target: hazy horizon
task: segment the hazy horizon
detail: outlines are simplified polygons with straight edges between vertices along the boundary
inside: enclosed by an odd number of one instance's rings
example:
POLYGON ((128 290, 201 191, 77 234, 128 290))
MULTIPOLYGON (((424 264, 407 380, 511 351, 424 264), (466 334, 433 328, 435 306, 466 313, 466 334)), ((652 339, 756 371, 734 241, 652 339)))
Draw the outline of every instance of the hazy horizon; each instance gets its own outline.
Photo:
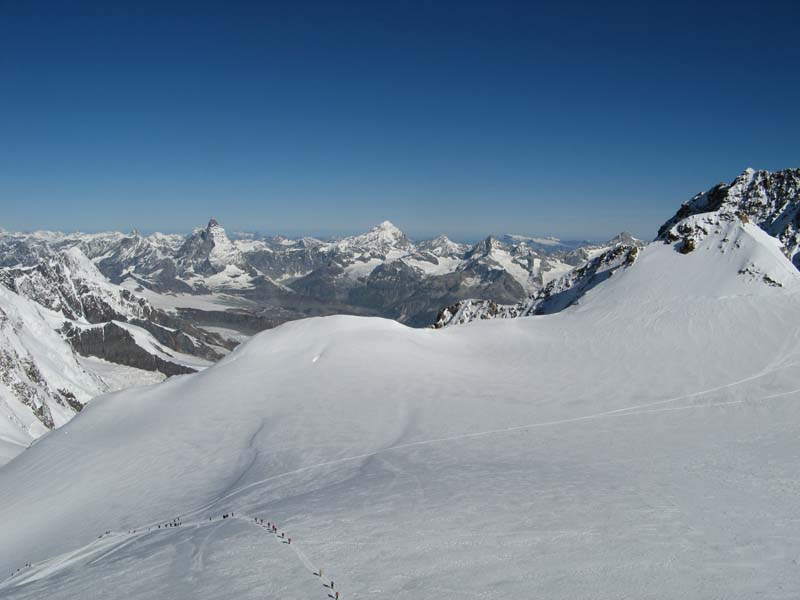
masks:
MULTIPOLYGON (((114 232, 128 234, 135 232, 145 236, 156 234, 189 236, 197 229, 205 228, 211 219, 215 219, 231 239, 239 239, 251 236, 274 237, 285 237, 291 239, 310 237, 325 241, 363 234, 379 225, 384 221, 388 221, 403 232, 410 240, 417 242, 431 240, 443 235, 455 242, 475 244, 489 237, 516 236, 523 238, 554 239, 564 242, 603 242, 619 234, 632 232, 621 230, 605 238, 566 237, 545 233, 531 233, 519 231, 488 231, 481 235, 467 237, 452 235, 445 231, 430 233, 415 233, 405 229, 397 223, 388 219, 367 226, 359 230, 346 230, 339 232, 332 232, 323 230, 311 231, 283 231, 254 228, 250 229, 230 227, 221 219, 213 215, 205 220, 204 224, 192 227, 170 230, 164 228, 146 229, 135 227, 118 227, 94 229, 79 228, 75 229, 30 228, 26 229, 16 229, 0 226, 0 231, 17 234, 54 233, 69 235, 76 234, 85 234, 89 235, 114 232)), ((651 238, 638 238, 648 240, 651 238)))

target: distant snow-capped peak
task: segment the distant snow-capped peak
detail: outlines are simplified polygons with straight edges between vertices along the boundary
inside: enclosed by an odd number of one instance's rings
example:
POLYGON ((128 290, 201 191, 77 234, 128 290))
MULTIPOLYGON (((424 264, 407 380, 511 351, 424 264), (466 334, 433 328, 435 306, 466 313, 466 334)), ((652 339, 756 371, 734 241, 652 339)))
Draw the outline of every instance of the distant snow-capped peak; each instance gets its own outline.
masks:
POLYGON ((339 253, 352 253, 377 257, 384 256, 393 251, 408 252, 413 251, 413 245, 407 236, 390 221, 386 220, 373 227, 367 232, 361 235, 346 237, 331 244, 328 248, 339 253))
POLYGON ((431 240, 424 241, 417 244, 417 249, 421 252, 427 252, 437 257, 449 257, 463 255, 467 248, 466 244, 461 244, 453 241, 443 234, 431 240))

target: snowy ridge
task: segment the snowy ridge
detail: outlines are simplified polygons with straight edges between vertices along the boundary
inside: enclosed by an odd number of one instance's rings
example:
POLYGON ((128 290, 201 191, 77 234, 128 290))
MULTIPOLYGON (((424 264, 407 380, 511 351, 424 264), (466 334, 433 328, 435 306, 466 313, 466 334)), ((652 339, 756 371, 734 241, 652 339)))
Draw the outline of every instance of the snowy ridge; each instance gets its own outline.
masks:
POLYGON ((470 299, 459 302, 442 309, 435 322, 431 327, 435 329, 464 324, 477 320, 504 319, 557 312, 577 303, 585 293, 612 275, 618 269, 632 266, 645 245, 633 239, 631 244, 620 242, 610 248, 601 248, 588 254, 591 258, 582 266, 572 270, 548 283, 542 290, 532 295, 525 301, 510 305, 499 304, 493 300, 484 300, 470 299))
MULTIPOLYGON (((173 378, 155 387, 108 394, 0 470, 0 571, 35 565, 0 583, 4 598, 72 598, 112 592, 129 598, 310 597, 322 591, 303 561, 263 547, 263 533, 248 517, 262 515, 281 524, 351 597, 395 597, 411 591, 420 599, 463 596, 576 598, 585 596, 686 598, 708 588, 721 597, 781 598, 800 583, 794 559, 800 552, 800 526, 796 518, 796 442, 800 420, 800 329, 794 324, 800 295, 800 274, 784 255, 780 243, 753 223, 721 218, 686 255, 675 245, 619 246, 595 258, 581 281, 598 278, 568 310, 521 319, 495 319, 440 331, 412 329, 392 321, 344 316, 297 321, 260 334, 202 373, 173 378), (172 522, 178 515, 185 525, 152 531, 153 524, 172 522), (250 515, 243 520, 218 522, 226 514, 250 515)), ((576 286, 553 286, 552 299, 576 286)), ((701 223, 708 214, 690 217, 686 224, 701 223)))
MULTIPOLYGON (((680 254, 689 254, 712 239, 715 251, 728 252, 733 239, 739 240, 737 223, 743 226, 753 223, 774 238, 783 253, 799 267, 800 235, 800 168, 774 172, 747 169, 730 184, 719 184, 706 192, 698 194, 683 204, 676 214, 659 229, 657 240, 674 246, 680 254), (719 237, 723 230, 727 236, 719 237)), ((575 266, 530 295, 527 301, 509 305, 501 304, 494 299, 480 300, 470 299, 450 305, 440 311, 433 327, 438 328, 480 320, 526 316, 560 311, 577 302, 586 291, 614 273, 618 268, 632 265, 644 245, 628 234, 622 233, 605 245, 581 247, 562 257, 563 261, 575 266)), ((761 270, 756 264, 742 266, 740 275, 759 280, 767 285, 780 286, 780 282, 761 270)), ((484 244, 491 249, 491 238, 484 244)))
POLYGON ((682 236, 677 230, 678 225, 687 217, 708 213, 715 213, 718 219, 731 219, 736 217, 744 221, 753 222, 770 235, 780 240, 784 247, 786 255, 794 262, 800 245, 800 169, 789 169, 775 172, 747 169, 730 184, 719 184, 708 191, 697 195, 682 205, 676 214, 659 229, 658 239, 671 242, 682 236))
POLYGON ((49 429, 63 425, 90 399, 106 389, 102 380, 83 368, 71 347, 52 327, 50 318, 40 306, 12 292, 0 284, 0 464, 4 463, 49 429))

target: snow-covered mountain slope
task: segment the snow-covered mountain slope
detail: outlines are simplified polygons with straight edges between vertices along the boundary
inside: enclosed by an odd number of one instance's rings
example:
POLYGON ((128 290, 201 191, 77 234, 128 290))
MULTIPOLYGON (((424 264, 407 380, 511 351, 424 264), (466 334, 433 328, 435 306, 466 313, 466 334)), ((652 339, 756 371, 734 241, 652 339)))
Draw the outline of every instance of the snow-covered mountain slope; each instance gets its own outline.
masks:
MULTIPOLYGON (((675 245, 680 253, 691 253, 711 232, 726 228, 726 223, 735 222, 753 223, 781 243, 783 253, 800 269, 800 228, 800 169, 789 169, 772 173, 747 169, 730 184, 719 184, 706 192, 698 194, 684 204, 658 231, 657 241, 675 245)), ((631 265, 642 244, 626 232, 602 245, 587 245, 558 256, 561 261, 571 266, 562 275, 539 287, 525 301, 507 304, 500 298, 475 298, 465 299, 448 305, 439 312, 433 326, 439 328, 480 320, 499 318, 512 318, 559 311, 579 300, 586 289, 592 287, 619 268, 631 265)), ((719 245, 724 248, 729 240, 725 239, 719 245)))
POLYGON ((149 308, 146 301, 133 295, 129 291, 109 283, 79 248, 75 247, 59 252, 53 252, 41 257, 37 264, 26 267, 0 268, 0 283, 15 292, 72 320, 84 320, 94 324, 116 318, 146 318, 149 308))
POLYGON ((132 385, 157 381, 171 375, 192 372, 206 367, 226 353, 234 344, 225 342, 220 336, 200 330, 152 307, 146 300, 108 281, 78 247, 56 250, 41 246, 35 262, 26 266, 0 267, 0 314, 2 318, 0 341, 0 440, 14 440, 13 447, 6 444, 0 454, 0 465, 48 430, 63 424, 94 396, 120 387, 120 382, 132 385), (101 360, 88 361, 81 358, 94 357, 101 360))
MULTIPOLYGON (((47 309, 53 328, 64 330, 77 349, 78 332, 98 328, 87 325, 126 323, 146 331, 132 338, 140 341, 135 344, 147 352, 161 344, 172 350, 201 357, 204 365, 221 357, 230 347, 219 336, 199 330, 155 308, 144 298, 127 289, 109 282, 79 248, 71 247, 60 251, 51 251, 40 256, 40 262, 32 266, 0 268, 0 283, 8 289, 33 301, 47 309)), ((90 355, 107 358, 101 346, 110 342, 106 336, 90 355)), ((124 356, 117 352, 118 358, 124 362, 124 356)), ((168 351, 162 348, 161 355, 168 351)))
POLYGON ((707 192, 701 193, 685 203, 678 211, 675 216, 662 226, 659 231, 659 239, 665 239, 676 236, 675 228, 680 222, 688 217, 705 213, 717 213, 723 218, 744 217, 761 227, 764 231, 780 240, 788 257, 799 266, 796 257, 800 248, 800 169, 789 169, 775 172, 747 169, 730 184, 719 184, 707 192))
POLYGON ((47 315, 45 309, 0 285, 0 464, 4 463, 50 429, 64 424, 91 398, 107 389, 102 379, 84 367, 70 346, 52 327, 52 316, 47 315))
POLYGON ((385 258, 395 253, 398 257, 411 252, 414 246, 401 230, 389 221, 384 221, 363 234, 345 238, 323 245, 323 251, 329 253, 350 255, 362 260, 372 257, 381 257, 385 258))
POLYGON ((555 314, 474 323, 439 331, 412 329, 388 320, 341 317, 295 321, 254 337, 211 368, 149 388, 124 391, 92 402, 79 416, 0 469, 0 553, 0 596, 13 599, 98 597, 155 598, 328 598, 331 578, 343 597, 486 598, 791 598, 800 587, 800 522, 797 518, 800 399, 800 277, 775 240, 752 223, 722 221, 686 255, 663 243, 646 246, 632 265, 585 292, 580 303, 555 314), (292 542, 268 534, 255 518, 275 523, 292 542))
POLYGON ((580 253, 585 256, 586 262, 579 267, 568 270, 522 302, 511 304, 500 304, 494 300, 471 299, 460 301, 442 309, 432 327, 437 329, 482 320, 524 317, 536 314, 546 314, 560 311, 578 302, 586 292, 610 277, 619 269, 630 267, 634 264, 645 244, 631 237, 619 237, 614 239, 615 244, 609 247, 599 246, 580 249, 580 253))

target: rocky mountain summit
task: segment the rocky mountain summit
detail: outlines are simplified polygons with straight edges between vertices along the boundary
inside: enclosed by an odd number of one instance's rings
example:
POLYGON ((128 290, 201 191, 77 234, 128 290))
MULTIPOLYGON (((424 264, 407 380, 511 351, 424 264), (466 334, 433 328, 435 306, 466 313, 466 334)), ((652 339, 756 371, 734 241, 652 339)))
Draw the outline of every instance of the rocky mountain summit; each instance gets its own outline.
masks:
POLYGON ((800 169, 788 169, 772 173, 767 171, 747 169, 730 184, 721 183, 705 192, 698 194, 682 205, 675 215, 659 228, 658 239, 669 243, 680 242, 680 252, 691 252, 708 233, 707 226, 722 221, 736 220, 753 223, 781 242, 785 255, 800 269, 800 169), (705 218, 688 219, 699 215, 709 215, 705 218))
MULTIPOLYGON (((739 241, 741 227, 753 225, 773 238, 781 251, 800 270, 800 169, 789 169, 772 173, 767 171, 747 169, 730 184, 721 183, 685 202, 675 214, 659 228, 655 243, 673 244, 678 253, 687 254, 704 247, 705 241, 724 232, 730 232, 714 247, 713 251, 726 252, 739 241)), ((438 328, 480 320, 517 317, 557 312, 577 303, 584 294, 619 270, 632 266, 641 252, 646 251, 647 245, 626 234, 620 234, 605 247, 588 245, 575 250, 560 259, 576 267, 538 289, 522 302, 507 304, 498 299, 467 299, 447 306, 441 310, 432 326, 438 328)), ((756 264, 741 265, 740 274, 768 285, 781 286, 780 279, 765 272, 756 264)))

